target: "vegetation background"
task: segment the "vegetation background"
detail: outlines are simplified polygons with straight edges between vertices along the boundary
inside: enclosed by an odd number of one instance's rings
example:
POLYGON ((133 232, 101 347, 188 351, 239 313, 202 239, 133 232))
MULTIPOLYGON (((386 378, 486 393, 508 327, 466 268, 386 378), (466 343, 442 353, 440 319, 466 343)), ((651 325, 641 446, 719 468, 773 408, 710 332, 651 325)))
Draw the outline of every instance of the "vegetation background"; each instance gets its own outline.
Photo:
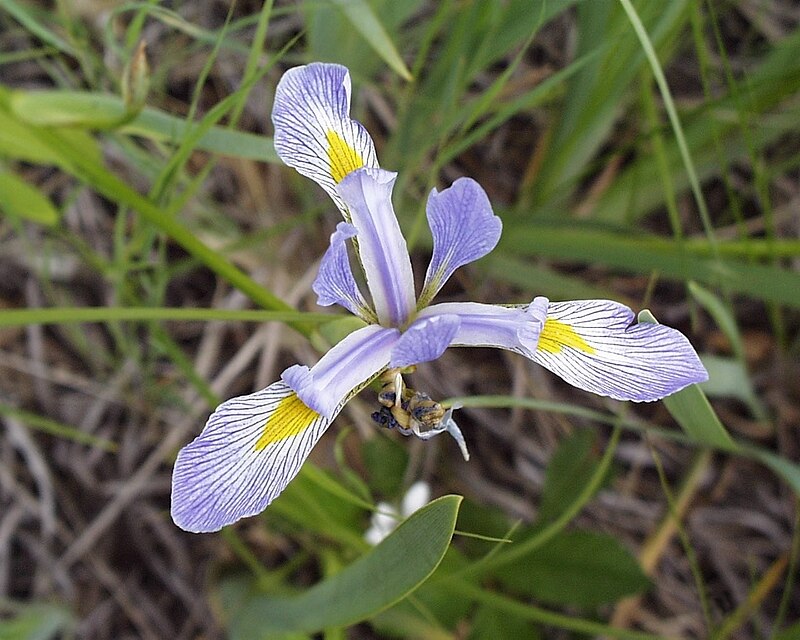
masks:
POLYGON ((800 593, 797 582, 800 433, 800 128, 800 7, 791 0, 401 0, 126 2, 0 0, 0 638, 303 638, 521 638, 622 637, 800 638, 800 593), (421 274, 430 247, 423 206, 427 192, 466 174, 482 183, 504 223, 503 240, 493 254, 457 274, 440 299, 522 303, 541 293, 555 299, 605 297, 620 300, 686 332, 712 373, 702 395, 696 388, 666 404, 623 405, 576 391, 521 357, 492 351, 454 350, 414 374, 414 386, 440 398, 462 398, 458 418, 474 458, 465 464, 451 440, 408 441, 371 423, 375 397, 367 390, 339 417, 295 482, 266 512, 215 535, 189 535, 175 528, 168 515, 171 463, 220 400, 262 388, 292 362, 314 363, 318 342, 342 335, 342 325, 319 313, 310 286, 338 215, 322 190, 276 161, 269 116, 275 84, 286 68, 315 60, 346 63, 354 79, 354 114, 372 132, 382 166, 400 172, 395 204, 421 274), (397 502, 416 480, 427 481, 439 498, 371 552, 363 537, 377 500, 397 502), (300 322, 313 341, 291 329, 300 322))

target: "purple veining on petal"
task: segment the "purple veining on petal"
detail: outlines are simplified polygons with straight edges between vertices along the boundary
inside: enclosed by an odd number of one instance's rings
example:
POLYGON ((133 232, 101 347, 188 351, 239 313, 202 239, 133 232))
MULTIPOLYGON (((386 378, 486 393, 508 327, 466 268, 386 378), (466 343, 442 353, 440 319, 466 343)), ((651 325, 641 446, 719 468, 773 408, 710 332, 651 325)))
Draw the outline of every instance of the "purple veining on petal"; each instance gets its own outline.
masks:
POLYGON ((435 295, 456 269, 480 258, 491 252, 498 243, 502 230, 502 222, 493 212, 487 195, 477 182, 469 178, 460 178, 442 192, 432 189, 427 204, 427 216, 433 239, 433 251, 420 301, 421 306, 426 305, 435 295))
POLYGON ((256 393, 233 398, 220 405, 209 418, 200 435, 180 450, 175 463, 172 479, 171 514, 176 525, 190 532, 207 532, 216 531, 242 518, 260 513, 278 496, 297 473, 311 450, 336 414, 327 419, 317 415, 304 430, 290 437, 272 442, 263 447, 257 446, 268 420, 282 402, 294 394, 284 383, 279 381, 256 393))
POLYGON ((332 198, 347 218, 346 208, 336 190, 336 181, 331 171, 330 148, 330 136, 332 132, 357 153, 366 167, 378 167, 373 141, 362 124, 349 118, 351 82, 348 70, 339 64, 313 63, 292 68, 285 73, 277 86, 272 114, 275 131, 274 144, 276 152, 283 161, 303 175, 316 181, 332 198))
POLYGON ((317 277, 312 285, 312 290, 318 295, 317 302, 320 306, 329 306, 335 304, 339 304, 367 322, 375 321, 374 313, 370 308, 359 289, 352 272, 346 244, 347 239, 355 237, 358 231, 352 224, 340 222, 330 239, 330 245, 322 259, 317 277))
POLYGON ((569 327, 584 344, 567 341, 557 350, 557 341, 543 338, 543 343, 534 355, 534 360, 552 371, 574 386, 591 392, 620 400, 645 401, 658 400, 691 384, 706 381, 708 375, 696 352, 684 335, 675 329, 663 325, 642 323, 634 325, 634 314, 627 306, 608 300, 584 300, 549 303, 547 317, 569 327))

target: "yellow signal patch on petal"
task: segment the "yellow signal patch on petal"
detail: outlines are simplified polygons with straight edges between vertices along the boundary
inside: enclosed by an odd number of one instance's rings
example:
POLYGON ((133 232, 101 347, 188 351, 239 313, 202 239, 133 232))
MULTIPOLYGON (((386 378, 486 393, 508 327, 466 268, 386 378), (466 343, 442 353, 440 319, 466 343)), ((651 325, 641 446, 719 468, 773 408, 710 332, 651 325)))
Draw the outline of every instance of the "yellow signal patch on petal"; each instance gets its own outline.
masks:
POLYGON ((331 175, 337 184, 347 175, 353 171, 364 166, 363 159, 357 150, 346 141, 334 130, 329 130, 325 133, 328 144, 327 150, 331 175))
POLYGON ((262 433, 255 446, 255 451, 261 451, 271 444, 297 435, 309 427, 320 416, 302 402, 295 392, 280 401, 274 412, 267 420, 262 433))
POLYGON ((551 353, 560 353, 564 347, 569 347, 588 354, 593 354, 596 350, 588 344, 576 331, 573 327, 568 324, 552 318, 547 318, 539 338, 537 349, 551 353))

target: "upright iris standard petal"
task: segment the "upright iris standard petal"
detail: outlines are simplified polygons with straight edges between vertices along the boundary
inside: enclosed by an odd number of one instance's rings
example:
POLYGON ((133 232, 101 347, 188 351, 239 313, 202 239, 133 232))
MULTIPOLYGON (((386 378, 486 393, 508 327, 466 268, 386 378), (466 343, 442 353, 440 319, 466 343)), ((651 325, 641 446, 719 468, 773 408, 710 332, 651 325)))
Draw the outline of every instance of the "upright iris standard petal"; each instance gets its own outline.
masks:
POLYGON ((335 415, 324 418, 306 406, 285 383, 277 382, 256 393, 231 399, 219 406, 210 417, 200 435, 179 451, 173 472, 171 512, 174 521, 179 527, 192 532, 207 532, 216 531, 244 517, 260 513, 278 496, 297 473, 312 448, 327 428, 335 415))
POLYGON ((708 375, 688 339, 677 330, 658 324, 634 324, 634 314, 627 306, 608 300, 585 300, 550 303, 547 309, 547 318, 533 359, 575 386, 588 391, 620 400, 649 401, 660 399, 689 385, 707 380, 708 375))
POLYGON ((431 361, 440 357, 452 342, 462 322, 458 316, 445 314, 420 318, 414 321, 403 334, 392 349, 390 367, 405 367, 431 361))
POLYGON ((493 212, 487 195, 477 182, 469 178, 461 178, 440 193, 434 188, 429 195, 426 212, 433 239, 433 251, 419 303, 420 308, 427 305, 457 268, 479 259, 492 251, 499 241, 502 229, 502 222, 493 212))
POLYGON ((338 186, 339 193, 350 210, 352 223, 358 231, 358 250, 379 322, 385 326, 403 326, 415 308, 415 295, 412 269, 407 247, 392 206, 391 195, 397 173, 374 169, 360 169, 348 175, 338 186))
POLYGON ((458 302, 433 305, 421 311, 416 322, 442 316, 456 316, 460 323, 452 338, 451 346, 471 346, 494 347, 510 350, 530 358, 534 356, 540 333, 545 321, 546 299, 539 298, 526 307, 510 307, 470 302, 458 302))
POLYGON ((388 365, 392 348, 399 338, 400 332, 395 329, 388 329, 373 324, 353 332, 332 348, 312 368, 302 365, 295 365, 285 370, 281 376, 283 380, 299 397, 308 406, 331 421, 344 403, 367 382, 388 365))
POLYGON ((362 167, 378 167, 373 141, 362 124, 349 118, 351 85, 349 73, 344 66, 333 64, 313 63, 308 65, 296 67, 286 72, 277 86, 272 116, 275 130, 274 141, 276 152, 285 163, 316 182, 329 194, 345 217, 349 219, 346 208, 336 190, 336 186, 349 172, 362 167))
POLYGON ((317 303, 321 306, 329 306, 333 304, 339 304, 366 322, 374 322, 376 318, 374 313, 365 300, 358 287, 353 275, 347 251, 346 240, 357 235, 357 230, 353 225, 345 222, 340 222, 330 239, 330 245, 322 259, 317 277, 312 285, 312 289, 318 296, 317 303))

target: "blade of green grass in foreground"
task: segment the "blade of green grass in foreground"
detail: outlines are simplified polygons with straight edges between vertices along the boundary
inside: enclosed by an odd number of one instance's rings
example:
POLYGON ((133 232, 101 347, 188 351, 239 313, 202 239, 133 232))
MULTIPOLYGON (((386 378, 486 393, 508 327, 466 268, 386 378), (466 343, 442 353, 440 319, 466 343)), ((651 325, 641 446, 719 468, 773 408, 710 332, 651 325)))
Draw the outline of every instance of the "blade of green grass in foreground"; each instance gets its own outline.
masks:
POLYGON ((259 638, 274 634, 313 633, 326 629, 350 625, 374 615, 410 594, 433 573, 447 551, 454 530, 461 497, 451 495, 436 499, 412 515, 378 546, 332 577, 294 597, 252 596, 238 609, 233 607, 231 623, 231 639, 236 640, 259 638))
POLYGON ((411 74, 386 31, 370 5, 364 0, 329 0, 340 9, 353 26, 388 65, 406 81, 412 81, 411 74))

